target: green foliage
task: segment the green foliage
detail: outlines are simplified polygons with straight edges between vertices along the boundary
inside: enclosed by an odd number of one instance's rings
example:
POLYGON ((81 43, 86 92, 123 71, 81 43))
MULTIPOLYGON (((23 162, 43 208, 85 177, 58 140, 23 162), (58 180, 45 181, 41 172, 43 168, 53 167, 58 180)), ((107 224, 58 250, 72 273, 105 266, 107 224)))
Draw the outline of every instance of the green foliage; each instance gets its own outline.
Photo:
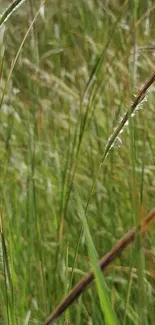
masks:
MULTIPOLYGON (((119 323, 125 325, 153 325, 155 317, 154 266, 154 252, 155 242, 154 229, 143 239, 137 238, 135 245, 119 256, 105 275, 105 281, 97 266, 95 248, 101 258, 127 230, 138 223, 154 206, 154 181, 155 149, 154 124, 154 84, 150 89, 146 99, 132 117, 128 114, 126 126, 121 130, 121 120, 134 101, 134 96, 154 71, 154 42, 155 12, 154 1, 105 1, 85 0, 73 1, 62 0, 58 1, 48 0, 39 8, 41 4, 38 0, 14 1, 23 4, 14 12, 0 29, 0 104, 0 211, 2 223, 0 253, 0 325, 41 325, 67 292, 93 264, 95 270, 97 287, 93 284, 68 311, 65 316, 67 324, 104 324, 108 314, 117 318, 119 323), (77 209, 77 199, 74 185, 80 195, 80 202, 77 209), (78 215, 82 216, 85 232, 81 231, 81 221, 78 215), (116 139, 118 129, 123 132, 119 135, 121 139, 116 139), (91 264, 87 255, 87 246, 91 264)), ((0 6, 6 14, 7 1, 0 1, 0 6)), ((56 324, 64 324, 63 316, 56 324)))
POLYGON ((82 223, 86 237, 89 254, 92 266, 93 271, 95 276, 96 283, 101 306, 103 313, 105 316, 105 321, 107 325, 114 325, 118 324, 116 316, 113 311, 108 295, 105 282, 101 271, 98 264, 98 261, 94 245, 91 236, 87 222, 86 218, 85 213, 81 204, 81 201, 78 192, 76 192, 77 209, 77 213, 78 213, 82 223))

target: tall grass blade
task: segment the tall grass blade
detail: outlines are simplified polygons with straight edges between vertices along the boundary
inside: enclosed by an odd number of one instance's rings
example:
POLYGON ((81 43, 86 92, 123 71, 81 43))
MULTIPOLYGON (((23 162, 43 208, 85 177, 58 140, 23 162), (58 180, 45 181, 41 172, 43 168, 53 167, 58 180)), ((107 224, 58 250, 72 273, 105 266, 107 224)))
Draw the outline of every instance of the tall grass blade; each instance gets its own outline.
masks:
POLYGON ((14 314, 14 293, 11 275, 10 269, 9 262, 8 252, 5 237, 3 229, 2 218, 0 215, 0 232, 2 248, 2 254, 3 266, 4 274, 5 290, 6 300, 7 314, 8 324, 13 325, 15 324, 14 319, 15 315, 14 314))
POLYGON ((4 97, 7 91, 8 85, 11 78, 12 73, 15 67, 15 66, 20 54, 26 40, 35 22, 40 12, 41 7, 44 5, 47 0, 44 0, 41 5, 39 9, 35 15, 34 18, 31 23, 22 41, 20 46, 14 59, 11 65, 9 72, 8 77, 6 81, 2 96, 0 102, 0 109, 2 106, 2 102, 3 104, 4 97))
POLYGON ((101 308, 103 312, 105 319, 106 324, 109 325, 114 325, 118 324, 118 321, 116 315, 113 310, 109 297, 104 279, 103 275, 99 266, 95 248, 92 240, 85 214, 80 198, 77 191, 76 195, 77 205, 77 212, 80 218, 83 225, 84 231, 86 236, 87 246, 91 263, 93 272, 95 277, 98 293, 100 301, 101 308))
POLYGON ((24 0, 15 0, 14 2, 10 4, 10 5, 1 16, 0 19, 0 29, 2 26, 9 18, 13 13, 14 11, 18 9, 20 5, 21 5, 26 1, 24 0))
POLYGON ((113 146, 114 145, 116 140, 118 139, 120 141, 118 137, 121 132, 124 128, 125 126, 128 122, 130 118, 135 112, 138 107, 144 99, 146 95, 147 92, 154 82, 155 80, 155 74, 154 72, 150 78, 149 78, 141 89, 139 93, 136 97, 133 103, 120 122, 113 132, 110 136, 105 147, 105 149, 99 166, 96 174, 94 178, 93 182, 89 195, 87 203, 86 210, 87 210, 90 200, 92 194, 94 189, 95 184, 99 175, 100 171, 104 161, 108 154, 110 150, 113 146))
MULTIPOLYGON (((150 212, 144 220, 142 224, 126 233, 114 246, 106 255, 102 257, 99 263, 99 265, 102 271, 104 271, 109 264, 113 262, 118 255, 122 253, 125 248, 129 246, 135 239, 137 232, 138 231, 142 233, 146 232, 148 227, 149 226, 151 222, 155 220, 155 209, 154 209, 150 211, 150 212)), ((46 320, 44 324, 44 325, 48 325, 54 323, 55 320, 62 315, 65 310, 81 295, 92 282, 94 278, 94 274, 92 270, 90 270, 83 279, 78 282, 75 287, 71 290, 67 296, 57 307, 53 312, 46 320)))

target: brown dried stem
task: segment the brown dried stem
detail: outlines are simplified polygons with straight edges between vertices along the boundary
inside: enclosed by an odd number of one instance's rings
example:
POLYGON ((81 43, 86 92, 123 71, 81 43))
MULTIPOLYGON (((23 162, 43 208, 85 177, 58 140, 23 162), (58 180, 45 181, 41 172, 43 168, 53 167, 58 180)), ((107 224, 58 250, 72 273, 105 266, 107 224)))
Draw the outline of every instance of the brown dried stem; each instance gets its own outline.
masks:
MULTIPOLYGON (((134 241, 136 234, 137 231, 144 233, 147 229, 148 225, 155 219, 155 209, 154 209, 150 211, 150 212, 140 225, 136 228, 132 229, 120 239, 108 253, 104 256, 102 258, 99 262, 99 266, 103 272, 111 262, 114 261, 119 254, 134 241)), ((69 293, 65 299, 61 302, 53 312, 47 319, 44 324, 44 325, 48 325, 53 323, 59 316, 61 316, 64 311, 79 297, 92 282, 94 278, 94 275, 92 270, 90 270, 76 285, 69 293)))

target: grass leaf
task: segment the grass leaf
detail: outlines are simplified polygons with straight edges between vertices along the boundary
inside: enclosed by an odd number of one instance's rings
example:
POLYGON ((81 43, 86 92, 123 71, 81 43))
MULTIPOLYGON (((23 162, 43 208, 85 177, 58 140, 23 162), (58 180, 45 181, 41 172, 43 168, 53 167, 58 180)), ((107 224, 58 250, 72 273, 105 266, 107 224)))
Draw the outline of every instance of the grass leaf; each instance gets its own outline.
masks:
POLYGON ((92 267, 95 277, 98 293, 102 310, 105 318, 106 322, 107 325, 114 325, 119 324, 115 313, 110 302, 109 295, 107 291, 106 284, 102 273, 99 266, 96 252, 91 235, 89 229, 88 222, 87 224, 86 216, 78 193, 76 190, 76 202, 77 212, 83 225, 85 236, 86 236, 87 246, 92 267))

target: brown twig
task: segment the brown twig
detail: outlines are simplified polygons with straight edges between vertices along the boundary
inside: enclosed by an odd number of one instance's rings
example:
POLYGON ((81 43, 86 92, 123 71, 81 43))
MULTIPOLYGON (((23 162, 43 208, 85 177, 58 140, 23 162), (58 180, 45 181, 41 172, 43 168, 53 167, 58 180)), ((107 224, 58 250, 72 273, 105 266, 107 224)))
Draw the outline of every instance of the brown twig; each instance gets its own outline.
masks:
MULTIPOLYGON (((142 233, 146 231, 149 224, 149 223, 155 219, 155 209, 153 209, 147 216, 144 220, 141 225, 138 226, 138 227, 131 230, 121 238, 109 252, 104 256, 102 258, 99 262, 100 267, 103 272, 107 266, 113 261, 116 259, 116 258, 128 245, 134 241, 135 237, 137 231, 140 231, 142 233)), ((60 303, 54 311, 48 318, 45 322, 44 325, 48 325, 53 323, 74 301, 75 300, 79 297, 93 280, 94 279, 94 275, 92 270, 90 270, 87 274, 87 275, 83 277, 69 293, 65 299, 60 303)))

